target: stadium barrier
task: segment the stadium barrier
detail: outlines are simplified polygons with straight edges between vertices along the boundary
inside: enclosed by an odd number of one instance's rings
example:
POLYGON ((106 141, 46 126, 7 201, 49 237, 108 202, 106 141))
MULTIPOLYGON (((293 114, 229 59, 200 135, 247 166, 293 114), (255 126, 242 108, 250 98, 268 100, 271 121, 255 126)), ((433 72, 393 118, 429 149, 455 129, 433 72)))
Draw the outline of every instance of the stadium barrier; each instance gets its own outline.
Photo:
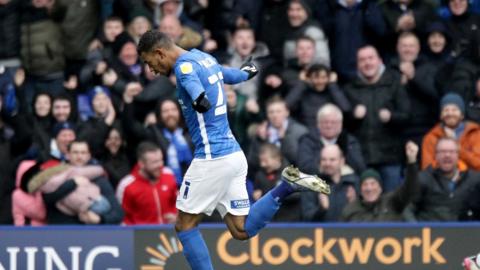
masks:
MULTIPOLYGON (((256 269, 267 270, 299 269, 346 270, 353 269, 371 270, 396 269, 447 270, 461 269, 462 258, 480 252, 480 223, 437 223, 421 224, 398 223, 394 224, 272 224, 258 236, 248 241, 239 241, 233 240, 224 225, 203 225, 202 230, 216 270, 245 270, 256 269)), ((0 270, 121 270, 178 270, 189 269, 181 253, 182 249, 171 226, 134 226, 130 227, 108 226, 49 226, 33 228, 0 227, 0 270)))

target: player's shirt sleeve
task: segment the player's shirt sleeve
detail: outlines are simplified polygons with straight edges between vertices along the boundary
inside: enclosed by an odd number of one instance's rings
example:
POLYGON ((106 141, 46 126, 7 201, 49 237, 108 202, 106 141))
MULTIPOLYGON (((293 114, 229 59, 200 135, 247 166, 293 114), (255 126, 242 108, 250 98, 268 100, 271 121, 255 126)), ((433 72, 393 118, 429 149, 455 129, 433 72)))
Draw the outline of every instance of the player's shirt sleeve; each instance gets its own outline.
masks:
POLYGON ((237 84, 242 82, 248 80, 248 73, 239 69, 235 68, 221 66, 221 68, 223 75, 224 82, 227 84, 237 84))
POLYGON ((199 95, 205 91, 200 80, 200 79, 194 69, 194 65, 190 62, 182 62, 176 67, 175 72, 177 78, 177 82, 185 89, 193 100, 197 99, 199 95))

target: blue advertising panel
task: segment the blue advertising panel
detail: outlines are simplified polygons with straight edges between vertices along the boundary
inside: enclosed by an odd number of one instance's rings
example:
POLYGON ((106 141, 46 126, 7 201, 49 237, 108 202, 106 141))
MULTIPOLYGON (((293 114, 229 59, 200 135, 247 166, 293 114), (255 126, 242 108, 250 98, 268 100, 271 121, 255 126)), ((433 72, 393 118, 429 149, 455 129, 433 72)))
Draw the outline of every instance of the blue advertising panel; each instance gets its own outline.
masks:
MULTIPOLYGON (((461 264, 463 258, 480 253, 480 223, 447 223, 419 224, 398 223, 394 224, 271 224, 257 236, 249 241, 240 241, 234 240, 224 225, 203 225, 201 229, 216 270, 268 270, 313 269, 332 270, 347 269, 380 270, 386 269, 393 270, 445 270, 462 269, 461 264)), ((58 227, 27 228, 0 227, 0 270, 183 270, 189 268, 182 253, 183 249, 172 226, 108 226, 58 227)))
POLYGON ((134 269, 133 246, 133 230, 119 229, 114 227, 104 228, 98 227, 94 229, 90 228, 49 227, 25 229, 6 228, 2 227, 0 231, 0 270, 115 270, 129 270, 134 269))

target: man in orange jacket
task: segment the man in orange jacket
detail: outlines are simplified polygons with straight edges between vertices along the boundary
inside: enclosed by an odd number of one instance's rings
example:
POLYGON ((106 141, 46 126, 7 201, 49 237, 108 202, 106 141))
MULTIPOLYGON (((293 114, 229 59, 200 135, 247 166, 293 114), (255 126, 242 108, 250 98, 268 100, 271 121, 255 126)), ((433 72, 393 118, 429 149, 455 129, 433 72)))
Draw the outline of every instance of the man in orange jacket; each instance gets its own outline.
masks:
POLYGON ((448 93, 441 99, 440 106, 440 122, 429 131, 423 138, 422 151, 422 170, 431 165, 436 168, 435 155, 435 147, 439 139, 445 137, 452 138, 456 140, 460 147, 459 154, 459 168, 467 168, 475 170, 480 170, 480 125, 474 122, 464 120, 465 110, 465 105, 463 100, 458 94, 448 93))

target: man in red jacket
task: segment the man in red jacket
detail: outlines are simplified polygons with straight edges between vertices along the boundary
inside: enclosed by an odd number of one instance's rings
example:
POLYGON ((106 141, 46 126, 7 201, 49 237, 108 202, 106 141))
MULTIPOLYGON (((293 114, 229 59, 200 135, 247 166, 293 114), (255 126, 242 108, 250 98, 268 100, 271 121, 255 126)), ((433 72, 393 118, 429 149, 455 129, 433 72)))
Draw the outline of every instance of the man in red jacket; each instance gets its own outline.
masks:
POLYGON ((150 142, 144 142, 139 145, 137 149, 137 154, 138 164, 134 168, 131 173, 120 181, 117 191, 117 197, 125 213, 124 224, 130 225, 139 224, 158 224, 175 223, 177 215, 176 203, 177 191, 176 181, 172 170, 164 165, 162 152, 158 146, 150 142))

